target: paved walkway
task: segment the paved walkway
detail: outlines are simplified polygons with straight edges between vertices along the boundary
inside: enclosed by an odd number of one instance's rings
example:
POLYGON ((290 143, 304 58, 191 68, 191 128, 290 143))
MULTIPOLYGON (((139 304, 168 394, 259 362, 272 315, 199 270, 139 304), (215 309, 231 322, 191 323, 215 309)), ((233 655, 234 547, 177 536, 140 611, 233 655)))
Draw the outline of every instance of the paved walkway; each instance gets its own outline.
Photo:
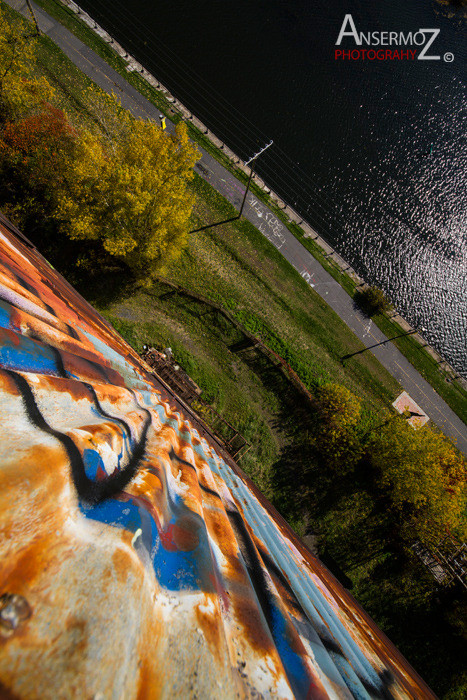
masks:
MULTIPOLYGON (((243 214, 284 256, 310 285, 334 310, 365 345, 370 346, 380 342, 385 344, 369 350, 393 376, 431 419, 448 436, 455 440, 460 450, 467 455, 467 430, 465 425, 433 389, 368 317, 355 308, 349 295, 288 230, 265 205, 258 201, 253 194, 249 194, 243 214)), ((125 107, 138 117, 158 119, 159 111, 95 53, 60 24, 33 3, 41 30, 51 38, 77 66, 105 91, 116 93, 125 107)), ((239 209, 246 188, 210 155, 200 149, 203 155, 196 167, 198 173, 239 209)), ((6 0, 9 4, 30 19, 25 0, 6 0)), ((172 129, 173 125, 168 121, 167 128, 172 129)))

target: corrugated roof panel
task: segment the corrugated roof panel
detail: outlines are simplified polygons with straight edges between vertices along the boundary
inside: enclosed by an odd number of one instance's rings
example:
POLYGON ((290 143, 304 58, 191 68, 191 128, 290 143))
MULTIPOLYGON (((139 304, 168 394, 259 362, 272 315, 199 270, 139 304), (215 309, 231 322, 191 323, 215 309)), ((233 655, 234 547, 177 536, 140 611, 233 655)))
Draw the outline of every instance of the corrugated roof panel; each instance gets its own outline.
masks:
POLYGON ((0 696, 27 698, 155 698, 159 697, 238 698, 434 698, 424 683, 339 583, 307 549, 190 411, 171 395, 130 347, 34 249, 17 240, 5 219, 0 224, 0 428, 0 558, 0 696))

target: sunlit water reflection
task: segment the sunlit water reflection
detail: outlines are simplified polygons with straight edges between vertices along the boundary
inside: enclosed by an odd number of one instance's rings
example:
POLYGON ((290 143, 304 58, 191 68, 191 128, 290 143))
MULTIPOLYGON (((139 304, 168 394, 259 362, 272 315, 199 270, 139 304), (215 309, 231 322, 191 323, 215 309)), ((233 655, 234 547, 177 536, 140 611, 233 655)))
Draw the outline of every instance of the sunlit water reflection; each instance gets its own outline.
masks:
POLYGON ((383 288, 412 325, 428 328, 425 336, 457 369, 467 376, 466 330, 467 320, 466 160, 465 29, 459 17, 446 18, 435 1, 417 0, 354 0, 329 2, 324 0, 201 0, 115 1, 110 5, 102 0, 84 0, 80 3, 232 148, 245 158, 272 137, 275 143, 258 162, 258 169, 269 185, 296 207, 365 279, 383 288), (441 31, 434 48, 441 56, 448 51, 454 52, 455 62, 433 61, 366 62, 356 61, 337 62, 334 58, 335 42, 345 13, 351 13, 361 31, 415 31, 420 27, 438 27, 441 31), (235 106, 238 113, 222 102, 222 96, 235 106))

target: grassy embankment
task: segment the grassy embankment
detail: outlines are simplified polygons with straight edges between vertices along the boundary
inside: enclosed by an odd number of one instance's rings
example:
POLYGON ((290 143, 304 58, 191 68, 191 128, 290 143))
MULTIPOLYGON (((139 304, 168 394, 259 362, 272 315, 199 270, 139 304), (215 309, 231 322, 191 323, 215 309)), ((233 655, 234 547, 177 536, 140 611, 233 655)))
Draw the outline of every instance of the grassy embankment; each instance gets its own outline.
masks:
MULTIPOLYGON (((361 345, 338 317, 261 234, 247 220, 191 235, 188 247, 178 262, 166 270, 168 279, 223 306, 247 329, 288 362, 310 389, 326 381, 340 382, 364 399, 366 424, 370 426, 401 389, 372 355, 363 355, 349 369, 343 367, 339 358, 361 345)), ((241 333, 207 305, 173 294, 162 284, 155 284, 151 293, 138 291, 123 295, 118 301, 107 301, 103 295, 113 290, 108 278, 93 290, 93 302, 134 347, 139 348, 146 342, 160 347, 170 345, 179 361, 203 389, 203 396, 252 443, 253 447, 241 463, 270 498, 275 497, 271 488, 272 468, 291 439, 282 418, 285 413, 283 381, 267 367, 258 367, 257 362, 231 351, 229 347, 241 339, 241 333)), ((197 177, 192 185, 197 194, 196 214, 202 221, 217 220, 228 217, 232 212, 230 205, 204 181, 197 177)), ((288 513, 298 530, 303 532, 304 525, 297 513, 288 513)))
MULTIPOLYGON (((456 623, 458 601, 448 592, 439 592, 429 577, 406 556, 391 533, 393 525, 385 498, 371 482, 372 477, 363 468, 343 479, 324 472, 321 463, 307 442, 307 426, 296 395, 269 367, 232 352, 229 347, 239 339, 238 331, 207 306, 170 293, 164 284, 155 284, 149 293, 136 290, 111 271, 82 290, 137 350, 146 342, 162 346, 171 345, 177 358, 203 389, 204 395, 254 445, 241 464, 300 534, 310 525, 318 534, 320 551, 326 563, 335 571, 438 694, 450 700, 462 696, 462 641, 456 623)), ((380 414, 401 389, 370 353, 365 353, 343 368, 339 358, 362 347, 351 332, 252 225, 243 221, 190 237, 188 249, 165 273, 166 277, 225 306, 247 328, 288 361, 311 389, 328 380, 343 384, 364 399, 363 431, 381 421, 380 414)), ((89 82, 45 36, 39 42, 38 67, 55 86, 63 107, 77 121, 90 119, 80 95, 89 82)), ((198 177, 192 182, 197 198, 193 227, 231 215, 230 205, 198 177)), ((53 263, 60 269, 59 254, 53 263)))
MULTIPOLYGON (((59 21, 99 55, 142 94, 172 119, 178 121, 181 117, 161 93, 151 86, 137 73, 129 73, 126 69, 127 64, 108 44, 85 24, 71 11, 56 0, 36 0, 40 6, 59 21)), ((459 382, 453 381, 442 369, 439 364, 413 336, 407 336, 393 341, 402 353, 457 414, 467 424, 467 392, 459 382)), ((304 237, 304 231, 295 223, 261 190, 253 182, 252 189, 255 195, 271 207, 276 215, 353 298, 356 292, 356 285, 353 279, 339 268, 333 260, 324 254, 321 248, 312 240, 304 237)), ((195 141, 218 160, 242 182, 246 182, 246 175, 238 168, 196 128, 188 121, 189 133, 195 141)), ((389 337, 399 336, 405 330, 387 315, 380 314, 373 317, 375 324, 389 337)))
MULTIPOLYGON (((290 265, 248 221, 243 221, 193 235, 183 256, 167 273, 168 278, 225 306, 251 332, 260 337, 269 347, 287 360, 309 387, 330 380, 344 384, 364 400, 369 422, 376 419, 372 416, 389 405, 401 388, 369 352, 344 369, 340 357, 363 347, 331 309, 303 280, 290 265)), ((271 465, 278 457, 284 439, 275 424, 281 398, 238 357, 228 350, 237 334, 207 309, 187 302, 178 296, 154 298, 165 290, 155 287, 153 295, 127 290, 119 274, 116 288, 109 279, 99 288, 95 287, 93 300, 138 350, 144 342, 172 346, 177 357, 203 389, 205 397, 255 445, 247 459, 254 471, 254 464, 271 465), (118 302, 109 302, 109 293, 122 297, 126 289, 129 294, 118 302)), ((47 36, 41 36, 37 50, 37 70, 53 84, 59 103, 77 124, 85 124, 94 117, 88 113, 83 92, 92 83, 67 58, 47 36)), ((194 229, 201 223, 227 218, 234 213, 232 207, 202 179, 196 176, 192 186, 198 197, 193 223, 194 229)), ((54 264, 61 267, 58 254, 54 264)))

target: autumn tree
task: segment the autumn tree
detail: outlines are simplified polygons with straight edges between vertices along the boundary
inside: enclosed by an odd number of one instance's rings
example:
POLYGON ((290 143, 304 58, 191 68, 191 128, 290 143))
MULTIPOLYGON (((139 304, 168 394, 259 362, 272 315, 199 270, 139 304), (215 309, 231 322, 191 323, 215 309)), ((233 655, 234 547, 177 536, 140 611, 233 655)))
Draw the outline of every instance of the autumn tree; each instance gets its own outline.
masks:
POLYGON ((0 11, 0 205, 5 213, 20 227, 27 227, 31 212, 36 218, 48 218, 47 192, 51 192, 50 180, 57 169, 44 162, 49 150, 46 144, 50 118, 53 117, 49 100, 54 99, 54 90, 47 81, 34 75, 36 39, 34 29, 19 17, 14 18, 6 9, 0 11), (43 184, 38 183, 43 177, 43 184))
POLYGON ((64 187, 67 164, 75 146, 77 133, 70 124, 64 112, 48 103, 43 103, 31 115, 16 121, 8 121, 0 133, 0 201, 7 204, 10 215, 14 210, 16 222, 21 226, 26 226, 30 215, 45 217, 52 215, 56 209, 57 193, 64 187))
POLYGON ((115 97, 106 95, 96 87, 83 90, 80 98, 84 112, 73 119, 80 124, 73 128, 63 111, 54 106, 54 96, 46 81, 31 78, 28 65, 34 55, 33 38, 24 33, 22 25, 12 26, 5 20, 0 29, 0 46, 4 51, 0 58, 0 204, 18 225, 39 241, 48 253, 54 247, 71 253, 75 261, 93 268, 112 260, 125 264, 140 281, 148 281, 156 271, 180 254, 186 241, 194 198, 187 187, 199 154, 188 138, 184 125, 178 125, 173 135, 163 131, 154 122, 135 119, 123 108, 115 97))
POLYGON ((98 242, 103 255, 109 255, 127 264, 141 281, 148 279, 162 266, 179 255, 186 241, 194 198, 188 191, 187 184, 193 176, 193 167, 200 154, 190 142, 185 125, 178 125, 174 135, 164 132, 153 122, 134 119, 114 101, 113 106, 118 119, 114 120, 114 129, 109 128, 109 119, 105 130, 98 133, 85 129, 80 135, 77 150, 69 164, 66 181, 67 185, 61 193, 58 212, 68 236, 75 240, 98 242))
POLYGON ((39 78, 32 75, 32 66, 35 60, 35 46, 36 38, 34 30, 22 19, 10 20, 8 14, 0 8, 0 123, 24 116, 33 108, 45 100, 50 100, 53 96, 53 89, 44 77, 39 78))
POLYGON ((466 506, 467 480, 465 460, 456 450, 450 441, 439 433, 426 426, 415 432, 402 417, 384 423, 371 439, 370 452, 371 462, 377 470, 379 482, 389 497, 392 507, 400 522, 402 536, 411 541, 419 539, 428 544, 437 542, 448 531, 465 539, 467 532, 466 506))
POLYGON ((319 421, 315 435, 316 445, 328 466, 337 471, 344 473, 352 469, 362 454, 362 449, 356 429, 361 415, 361 404, 358 398, 343 386, 331 383, 320 387, 317 392, 318 413, 319 421))

